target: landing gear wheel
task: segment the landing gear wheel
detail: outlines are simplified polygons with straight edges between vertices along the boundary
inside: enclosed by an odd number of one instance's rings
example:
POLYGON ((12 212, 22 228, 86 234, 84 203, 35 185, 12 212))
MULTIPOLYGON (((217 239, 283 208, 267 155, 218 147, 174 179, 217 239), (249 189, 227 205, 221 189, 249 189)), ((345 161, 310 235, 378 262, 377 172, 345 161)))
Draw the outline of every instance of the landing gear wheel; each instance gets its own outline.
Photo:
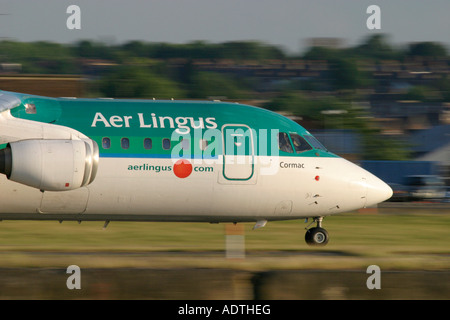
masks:
POLYGON ((329 236, 326 230, 322 228, 322 225, 323 217, 318 216, 320 217, 315 217, 313 218, 313 222, 306 228, 307 230, 305 236, 305 240, 308 245, 315 246, 324 246, 328 243, 329 239, 329 236), (316 222, 318 226, 309 229, 308 228, 312 223, 316 222))
POLYGON ((322 228, 318 227, 314 227, 307 230, 305 236, 305 240, 308 245, 317 246, 324 246, 328 243, 329 239, 329 236, 326 230, 322 228))

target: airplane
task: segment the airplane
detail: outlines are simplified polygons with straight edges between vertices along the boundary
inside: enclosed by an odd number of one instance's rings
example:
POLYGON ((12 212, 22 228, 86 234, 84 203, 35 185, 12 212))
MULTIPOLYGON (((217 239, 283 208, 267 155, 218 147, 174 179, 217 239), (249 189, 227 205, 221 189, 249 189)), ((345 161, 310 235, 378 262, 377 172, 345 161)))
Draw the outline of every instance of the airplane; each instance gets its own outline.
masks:
POLYGON ((87 98, 55 98, 0 90, 0 220, 105 221, 105 227, 111 221, 160 221, 226 223, 254 222, 254 229, 265 226, 268 221, 299 219, 313 219, 305 234, 306 244, 321 246, 328 244, 329 234, 321 225, 324 217, 372 206, 392 197, 392 189, 380 179, 357 165, 330 152, 311 134, 299 124, 277 113, 261 108, 232 102, 87 98))

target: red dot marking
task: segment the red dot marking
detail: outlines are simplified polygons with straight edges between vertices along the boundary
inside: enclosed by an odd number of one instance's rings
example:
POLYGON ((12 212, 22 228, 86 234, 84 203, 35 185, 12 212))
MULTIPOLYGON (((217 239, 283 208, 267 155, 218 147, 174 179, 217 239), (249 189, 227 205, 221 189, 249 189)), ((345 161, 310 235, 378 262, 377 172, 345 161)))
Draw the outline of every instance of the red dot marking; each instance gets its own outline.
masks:
POLYGON ((175 175, 180 178, 184 178, 188 177, 191 173, 193 168, 192 169, 192 165, 188 160, 184 159, 180 159, 175 163, 173 168, 174 172, 175 175))
POLYGON ((318 177, 317 175, 315 178, 316 181, 319 181, 320 179, 319 175, 318 177))

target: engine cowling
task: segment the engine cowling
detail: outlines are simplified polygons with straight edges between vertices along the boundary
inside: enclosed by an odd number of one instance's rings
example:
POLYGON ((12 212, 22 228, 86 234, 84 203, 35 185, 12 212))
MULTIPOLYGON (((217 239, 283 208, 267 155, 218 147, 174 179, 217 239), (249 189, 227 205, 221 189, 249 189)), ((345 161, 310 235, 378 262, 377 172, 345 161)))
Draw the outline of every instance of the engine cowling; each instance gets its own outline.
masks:
POLYGON ((0 150, 0 172, 6 175, 9 180, 40 189, 42 191, 64 191, 76 189, 87 185, 94 181, 98 167, 99 151, 96 141, 90 140, 23 140, 9 143, 5 149, 0 150))

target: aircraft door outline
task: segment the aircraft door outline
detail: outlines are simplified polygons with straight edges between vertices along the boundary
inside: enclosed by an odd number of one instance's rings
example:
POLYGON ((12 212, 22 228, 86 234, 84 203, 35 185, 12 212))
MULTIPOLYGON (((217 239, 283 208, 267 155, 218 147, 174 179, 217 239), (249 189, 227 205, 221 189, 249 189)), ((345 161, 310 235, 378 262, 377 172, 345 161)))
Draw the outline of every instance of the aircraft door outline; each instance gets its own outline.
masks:
POLYGON ((252 130, 249 126, 241 124, 227 124, 222 127, 223 151, 223 176, 226 180, 235 181, 249 181, 255 176, 254 157, 254 139, 252 130))

